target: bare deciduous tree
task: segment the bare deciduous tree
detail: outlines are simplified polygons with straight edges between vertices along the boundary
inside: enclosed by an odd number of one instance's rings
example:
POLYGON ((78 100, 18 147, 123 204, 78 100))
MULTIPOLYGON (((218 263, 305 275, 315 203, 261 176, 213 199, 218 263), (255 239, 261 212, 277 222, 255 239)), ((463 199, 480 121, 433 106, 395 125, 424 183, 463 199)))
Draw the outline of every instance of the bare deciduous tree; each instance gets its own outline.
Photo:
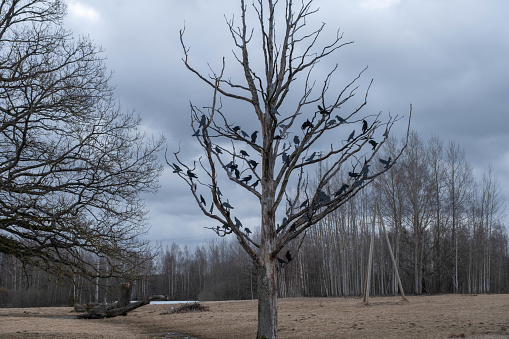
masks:
POLYGON ((313 31, 306 31, 306 20, 318 11, 312 8, 312 0, 296 4, 291 0, 281 3, 271 0, 255 1, 252 8, 258 28, 253 30, 248 23, 251 8, 241 0, 241 22, 238 27, 233 20, 227 21, 236 49, 233 54, 243 70, 244 81, 237 82, 225 76, 225 61, 220 71, 213 71, 208 77, 189 64, 189 49, 184 42, 181 30, 181 39, 186 67, 213 88, 212 104, 205 110, 191 104, 191 111, 194 135, 204 150, 205 156, 199 159, 199 168, 186 164, 179 151, 175 153, 177 163, 169 164, 188 185, 203 213, 222 226, 210 227, 220 236, 234 234, 245 251, 251 256, 258 272, 258 338, 277 338, 277 300, 278 294, 277 271, 280 262, 291 262, 291 253, 287 253, 285 260, 277 257, 280 251, 289 243, 346 202, 382 173, 388 170, 401 154, 401 149, 394 159, 383 159, 387 165, 377 172, 370 168, 372 161, 380 162, 377 154, 398 118, 389 115, 384 123, 381 119, 381 113, 358 118, 358 113, 366 105, 369 86, 361 102, 352 103, 362 71, 339 91, 330 90, 337 66, 330 71, 319 86, 313 79, 313 69, 322 60, 352 42, 344 42, 340 33, 329 43, 322 47, 316 46, 325 24, 313 31), (250 194, 260 207, 260 239, 256 240, 235 214, 234 203, 223 197, 220 188, 223 179, 233 182, 250 194), (235 115, 223 112, 221 97, 231 98, 249 104, 258 121, 260 130, 247 132, 234 122, 235 115), (302 95, 296 99, 288 93, 298 78, 302 80, 302 95), (345 171, 350 173, 339 188, 329 184, 345 171), (313 185, 307 179, 308 170, 321 167, 313 185), (250 48, 254 39, 259 39, 260 45, 250 48), (288 98, 295 101, 293 107, 289 109, 288 98), (258 60, 262 60, 261 71, 257 70, 258 60), (212 207, 206 206, 207 200, 211 200, 212 207), (277 217, 282 217, 282 222, 276 223, 277 217))
POLYGON ((129 267, 128 262, 145 249, 136 239, 145 230, 143 221, 145 212, 139 193, 156 189, 158 176, 161 170, 156 154, 164 140, 149 138, 137 130, 140 120, 130 113, 123 113, 115 102, 100 50, 87 38, 73 38, 72 34, 62 28, 61 20, 65 13, 63 1, 25 0, 10 1, 2 0, 0 9, 0 252, 14 255, 26 263, 32 263, 57 273, 75 274, 80 273, 96 275, 94 264, 83 259, 83 252, 90 252, 109 261, 107 272, 100 272, 105 276, 117 274, 129 267))

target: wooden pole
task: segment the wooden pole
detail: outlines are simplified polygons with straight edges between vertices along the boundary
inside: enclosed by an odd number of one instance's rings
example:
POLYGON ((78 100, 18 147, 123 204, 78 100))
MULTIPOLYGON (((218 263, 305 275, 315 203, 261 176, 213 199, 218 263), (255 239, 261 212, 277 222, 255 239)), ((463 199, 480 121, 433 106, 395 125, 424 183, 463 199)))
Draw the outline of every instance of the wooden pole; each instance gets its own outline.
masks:
POLYGON ((372 264, 372 260, 374 244, 374 231, 375 229, 376 211, 373 216, 372 227, 370 246, 368 260, 367 272, 366 277, 364 294, 363 299, 364 304, 368 306, 369 300, 370 286, 371 278, 372 264))
POLYGON ((380 220, 383 230, 389 251, 391 259, 393 266, 394 272, 396 276, 401 296, 404 301, 408 301, 408 300, 405 296, 404 292, 400 278, 397 265, 396 264, 392 250, 392 248, 386 230, 380 209, 378 203, 376 203, 376 207, 379 215, 380 220))

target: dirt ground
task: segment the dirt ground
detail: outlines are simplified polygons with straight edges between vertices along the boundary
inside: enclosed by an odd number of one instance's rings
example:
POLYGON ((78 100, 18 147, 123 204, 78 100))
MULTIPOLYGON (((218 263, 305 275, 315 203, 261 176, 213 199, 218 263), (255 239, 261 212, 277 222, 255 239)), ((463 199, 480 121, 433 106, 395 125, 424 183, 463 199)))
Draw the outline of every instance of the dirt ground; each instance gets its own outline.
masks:
MULTIPOLYGON (((408 297, 409 302, 404 302, 398 297, 370 297, 370 304, 366 307, 359 298, 295 298, 279 300, 279 337, 295 339, 304 338, 497 338, 509 337, 509 295, 441 295, 408 297)), ((229 301, 225 302, 203 302, 202 305, 209 307, 209 312, 169 313, 170 308, 176 305, 149 305, 141 307, 125 316, 101 320, 90 320, 76 319, 71 308, 50 308, 0 309, 0 339, 33 338, 56 339, 93 338, 123 339, 160 338, 255 338, 257 301, 229 301)))

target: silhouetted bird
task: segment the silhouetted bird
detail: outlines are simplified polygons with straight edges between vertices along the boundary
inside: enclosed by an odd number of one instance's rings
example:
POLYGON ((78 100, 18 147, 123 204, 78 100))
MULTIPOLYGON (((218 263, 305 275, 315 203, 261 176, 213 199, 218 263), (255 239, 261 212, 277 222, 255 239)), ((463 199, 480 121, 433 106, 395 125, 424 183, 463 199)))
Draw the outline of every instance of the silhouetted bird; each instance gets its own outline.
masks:
POLYGON ((287 259, 288 263, 292 261, 293 259, 291 255, 289 250, 288 250, 285 255, 286 259, 287 259))
POLYGON ((242 156, 247 157, 249 156, 247 152, 243 150, 241 150, 240 153, 242 156))
POLYGON ((246 236, 250 236, 248 235, 252 233, 249 228, 245 228, 245 229, 246 236))
POLYGON ((256 143, 257 135, 258 131, 256 131, 252 133, 251 137, 251 141, 252 143, 256 143))
POLYGON ((388 160, 380 159, 379 160, 379 161, 386 166, 384 166, 386 169, 389 168, 391 161, 391 157, 389 157, 388 160))
POLYGON ((364 181, 363 179, 359 179, 361 180, 357 180, 356 183, 355 181, 352 187, 355 188, 362 185, 364 181))
POLYGON ((307 128, 313 128, 314 126, 309 120, 308 118, 306 121, 306 122, 303 123, 301 127, 302 131, 303 130, 307 128))
POLYGON ((291 225, 289 229, 290 232, 296 232, 296 227, 295 223, 291 225))
POLYGON ((204 198, 200 193, 200 202, 204 205, 206 206, 206 203, 204 198))
POLYGON ((200 131, 198 128, 193 135, 192 133, 192 136, 197 137, 201 136, 200 135, 200 131))
POLYGON ((307 198, 300 206, 299 208, 303 208, 307 206, 309 202, 309 201, 307 198))
POLYGON ((222 194, 218 187, 216 187, 217 194, 218 196, 222 196, 222 194))
POLYGON ((282 267, 288 263, 282 259, 278 258, 277 259, 278 263, 280 267, 282 267))
POLYGON ((235 167, 234 172, 236 179, 239 179, 240 177, 240 171, 236 168, 235 167))
POLYGON ((387 127, 383 135, 385 137, 383 138, 388 138, 389 134, 389 131, 387 127))
POLYGON ((336 120, 334 119, 330 120, 326 123, 327 126, 332 125, 336 123, 336 120))
POLYGON ((283 138, 279 135, 275 135, 277 136, 274 136, 274 140, 280 140, 283 138))
POLYGON ((313 161, 314 158, 316 154, 316 152, 314 152, 304 161, 308 162, 313 161))
POLYGON ((213 213, 214 203, 211 203, 211 207, 209 213, 213 214, 211 213, 213 213))
POLYGON ((239 219, 236 217, 234 217, 235 222, 235 226, 238 228, 241 228, 243 226, 239 219))
POLYGON ((187 170, 187 174, 190 179, 197 178, 198 178, 196 174, 194 174, 191 170, 187 170))
POLYGON ((248 138, 250 136, 243 130, 240 131, 241 134, 244 138, 248 138))
POLYGON ((276 108, 272 107, 271 108, 272 113, 276 115, 280 115, 280 114, 277 110, 276 108))
POLYGON ((257 184, 258 186, 259 180, 257 180, 252 184, 250 185, 253 189, 256 188, 257 184))
POLYGON ((321 191, 320 191, 318 195, 317 203, 320 204, 324 203, 328 203, 332 200, 330 198, 325 192, 321 191))
POLYGON ((345 120, 339 116, 337 115, 335 116, 339 123, 343 123, 347 121, 345 120))
POLYGON ((235 126, 233 129, 233 130, 236 134, 241 128, 240 126, 235 126))
POLYGON ((258 164, 255 160, 249 160, 247 161, 250 166, 251 164, 252 169, 255 170, 255 169, 258 164))
POLYGON ((252 179, 252 175, 248 175, 248 176, 242 178, 241 182, 245 182, 246 184, 252 179))
POLYGON ((355 130, 353 131, 352 132, 349 136, 347 140, 347 142, 351 142, 349 141, 353 140, 355 134, 355 130))
POLYGON ((316 107, 318 107, 320 114, 324 115, 329 114, 330 114, 330 111, 328 111, 319 105, 316 107))
POLYGON ((350 177, 355 178, 359 177, 359 174, 355 172, 350 172, 348 173, 350 177))
POLYGON ((200 122, 199 127, 204 127, 207 121, 206 116, 203 114, 201 117, 201 118, 200 122))
POLYGON ((215 148, 216 153, 221 154, 222 154, 222 152, 218 145, 216 145, 215 148))
POLYGON ((285 152, 282 153, 282 157, 283 163, 287 166, 291 165, 290 164, 290 159, 287 153, 285 152))
POLYGON ((365 178, 368 176, 369 166, 371 165, 367 164, 362 168, 362 177, 365 178))
POLYGON ((227 202, 223 202, 222 204, 223 208, 228 209, 226 210, 235 209, 229 204, 228 200, 227 202))
POLYGON ((378 144, 377 142, 373 140, 369 140, 368 143, 372 145, 372 150, 376 150, 374 149, 376 148, 378 144))
POLYGON ((363 134, 366 133, 367 129, 368 129, 368 125, 367 121, 363 120, 362 131, 363 134))
POLYGON ((300 140, 298 136, 296 134, 293 139, 293 142, 297 145, 301 144, 300 143, 300 140))
POLYGON ((230 227, 228 226, 229 225, 223 224, 222 228, 226 230, 226 231, 230 229, 230 227))
POLYGON ((346 191, 349 187, 349 185, 347 184, 343 184, 337 192, 335 192, 335 195, 336 197, 340 195, 346 191))
POLYGON ((183 170, 176 164, 174 162, 172 167, 173 169, 173 173, 179 173, 183 170))

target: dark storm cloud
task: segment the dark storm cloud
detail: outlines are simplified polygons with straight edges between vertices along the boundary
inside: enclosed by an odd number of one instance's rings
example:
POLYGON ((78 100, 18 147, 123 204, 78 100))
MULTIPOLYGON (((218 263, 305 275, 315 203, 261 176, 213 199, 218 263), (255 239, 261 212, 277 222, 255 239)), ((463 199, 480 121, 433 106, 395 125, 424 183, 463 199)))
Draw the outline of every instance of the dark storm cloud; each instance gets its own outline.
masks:
MULTIPOLYGON (((369 66, 361 81, 358 97, 362 96, 370 79, 374 79, 365 113, 370 114, 390 110, 392 114, 407 115, 410 102, 414 106, 412 128, 425 138, 435 134, 445 141, 454 140, 464 148, 477 173, 482 173, 491 162, 501 182, 503 193, 509 198, 509 152, 506 146, 509 142, 509 81, 509 45, 506 16, 509 11, 509 2, 499 1, 450 0, 316 1, 315 5, 321 10, 307 22, 311 26, 327 22, 322 41, 330 41, 339 27, 344 34, 344 41, 356 41, 316 67, 317 74, 325 74, 338 62, 337 84, 341 85, 355 77, 365 66, 369 66)), ((215 69, 219 69, 222 56, 227 57, 227 70, 234 78, 241 74, 232 55, 233 44, 224 20, 238 13, 238 2, 234 0, 220 1, 167 1, 163 0, 139 1, 69 0, 69 15, 65 24, 76 33, 88 35, 106 50, 107 66, 115 72, 113 79, 120 102, 125 109, 134 109, 142 116, 145 129, 166 135, 170 155, 181 147, 184 160, 196 159, 199 149, 191 136, 189 102, 203 107, 210 104, 211 90, 186 69, 181 60, 183 55, 178 32, 186 25, 185 41, 189 47, 192 64, 205 73, 209 72, 207 62, 215 69)), ((161 189, 157 196, 147 196, 152 228, 148 235, 148 239, 173 240, 191 244, 213 238, 213 234, 202 229, 211 222, 201 215, 187 188, 174 174, 167 170, 161 179, 161 189)), ((250 197, 242 197, 233 186, 225 185, 224 191, 236 201, 238 215, 254 226, 257 222, 255 203, 250 197)), ((234 122, 243 126, 255 126, 255 118, 241 113, 247 110, 247 106, 225 101, 225 107, 236 113, 234 122)))

